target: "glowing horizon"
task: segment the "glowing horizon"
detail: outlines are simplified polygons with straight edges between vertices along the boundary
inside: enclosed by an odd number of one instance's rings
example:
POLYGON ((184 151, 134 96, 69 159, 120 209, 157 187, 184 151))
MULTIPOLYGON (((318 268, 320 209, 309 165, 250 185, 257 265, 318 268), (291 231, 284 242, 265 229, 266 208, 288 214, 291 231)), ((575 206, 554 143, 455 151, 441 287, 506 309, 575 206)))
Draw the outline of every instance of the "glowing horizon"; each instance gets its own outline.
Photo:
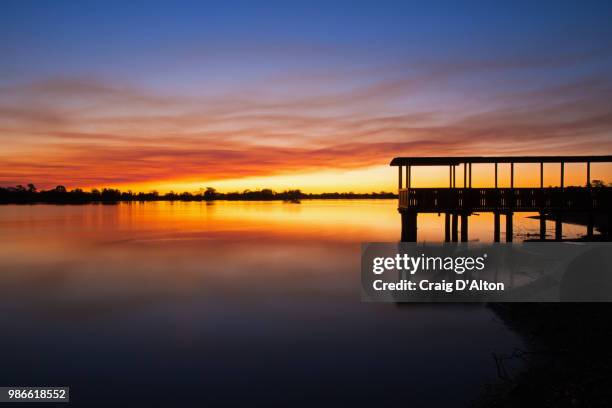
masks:
MULTIPOLYGON (((303 193, 329 193, 333 192, 348 193, 397 192, 397 168, 388 166, 375 166, 370 168, 342 171, 324 171, 302 174, 201 181, 193 180, 179 182, 173 180, 136 184, 94 185, 90 186, 64 185, 68 189, 80 188, 84 190, 111 188, 123 191, 142 192, 156 191, 162 194, 170 192, 180 193, 185 192, 196 193, 210 186, 223 193, 260 190, 269 188, 277 192, 299 188, 303 193)), ((448 168, 444 166, 412 167, 412 188, 425 187, 448 187, 448 168)), ((515 187, 538 187, 540 182, 538 164, 515 164, 515 187)), ((586 168, 584 163, 565 163, 564 186, 583 186, 586 182, 586 168)), ((473 168, 472 187, 492 187, 494 183, 494 168, 492 164, 475 164, 473 168)), ((609 184, 612 179, 612 163, 591 163, 591 182, 599 180, 609 184)), ((545 164, 544 186, 560 186, 560 164, 545 164)), ((501 188, 510 186, 510 170, 508 164, 499 164, 498 169, 498 184, 501 188)), ((463 167, 458 165, 456 177, 457 187, 463 187, 463 167)), ((56 186, 42 186, 35 185, 39 189, 50 189, 56 186)))

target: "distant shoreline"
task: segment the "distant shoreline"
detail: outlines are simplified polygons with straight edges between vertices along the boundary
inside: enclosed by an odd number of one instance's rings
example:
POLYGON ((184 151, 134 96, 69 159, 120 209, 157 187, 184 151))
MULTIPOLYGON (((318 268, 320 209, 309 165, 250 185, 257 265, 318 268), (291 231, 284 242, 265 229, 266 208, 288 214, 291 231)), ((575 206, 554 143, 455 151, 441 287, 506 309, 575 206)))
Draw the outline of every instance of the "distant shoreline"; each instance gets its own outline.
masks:
POLYGON ((306 197, 295 200, 271 199, 229 199, 199 200, 164 199, 164 198, 153 200, 140 200, 136 199, 132 200, 102 200, 77 202, 71 201, 22 201, 16 202, 0 201, 0 205, 33 205, 37 204, 46 205, 77 205, 100 204, 138 203, 153 202, 204 202, 208 203, 217 202, 236 202, 240 201, 245 202, 274 202, 299 203, 302 201, 321 201, 344 200, 388 200, 397 199, 397 197, 329 197, 324 198, 320 197, 306 197))
POLYGON ((270 189, 254 190, 247 190, 240 192, 221 193, 212 188, 208 188, 197 193, 184 192, 180 193, 171 192, 163 194, 153 191, 146 193, 123 192, 117 189, 104 189, 100 190, 94 189, 88 192, 78 189, 68 191, 64 186, 58 186, 54 189, 38 191, 34 185, 30 184, 27 188, 22 186, 10 187, 0 187, 0 204, 78 204, 132 202, 163 201, 204 201, 208 202, 217 201, 274 201, 297 202, 301 200, 354 199, 398 199, 397 194, 388 192, 356 193, 352 192, 344 193, 335 192, 329 193, 303 193, 300 189, 277 192, 270 189))

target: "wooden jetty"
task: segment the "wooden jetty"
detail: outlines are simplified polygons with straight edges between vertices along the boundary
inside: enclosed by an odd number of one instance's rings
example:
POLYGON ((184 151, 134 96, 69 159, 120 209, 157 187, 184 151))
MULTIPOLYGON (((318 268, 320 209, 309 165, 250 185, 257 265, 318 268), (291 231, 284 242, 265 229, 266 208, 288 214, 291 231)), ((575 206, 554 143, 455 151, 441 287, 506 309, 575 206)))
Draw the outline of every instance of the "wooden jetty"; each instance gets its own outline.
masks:
POLYGON ((389 165, 398 167, 399 209, 402 222, 401 242, 417 242, 417 213, 445 213, 445 242, 455 242, 459 241, 459 220, 461 221, 460 240, 465 243, 468 239, 468 217, 475 212, 494 212, 494 242, 500 242, 500 217, 504 215, 506 226, 506 242, 511 242, 513 238, 513 213, 518 212, 538 212, 540 216, 540 240, 546 240, 546 215, 552 215, 555 221, 555 240, 562 240, 562 219, 564 213, 577 212, 587 214, 587 238, 593 238, 593 214, 605 212, 608 216, 607 234, 610 235, 610 224, 612 213, 612 189, 608 187, 592 187, 591 182, 591 163, 612 163, 612 155, 604 156, 519 156, 485 157, 480 156, 466 157, 395 157, 389 165), (449 186, 445 188, 411 188, 411 169, 417 166, 449 166, 449 186), (539 164, 540 187, 514 187, 515 165, 521 163, 539 164), (472 164, 494 164, 494 185, 486 188, 472 188, 472 164), (584 186, 564 187, 565 163, 584 163, 586 175, 584 186), (560 165, 560 185, 556 187, 544 187, 544 163, 555 163, 560 165), (498 168, 499 164, 510 164, 510 187, 504 188, 498 187, 498 168), (459 166, 463 171, 463 183, 461 187, 457 187, 456 173, 459 166))

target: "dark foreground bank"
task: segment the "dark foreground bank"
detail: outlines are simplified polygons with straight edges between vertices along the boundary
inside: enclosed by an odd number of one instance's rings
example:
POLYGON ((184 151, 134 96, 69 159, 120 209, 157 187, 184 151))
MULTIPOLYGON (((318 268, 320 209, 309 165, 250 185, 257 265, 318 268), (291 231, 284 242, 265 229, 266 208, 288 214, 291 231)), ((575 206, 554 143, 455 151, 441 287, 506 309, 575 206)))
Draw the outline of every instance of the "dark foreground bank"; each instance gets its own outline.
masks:
POLYGON ((593 303, 587 304, 573 303, 553 304, 527 303, 523 304, 491 304, 490 308, 510 327, 523 336, 529 346, 527 350, 516 349, 512 355, 494 356, 500 380, 498 384, 489 388, 483 398, 475 405, 485 407, 609 407, 612 400, 612 305, 605 303, 593 303), (510 359, 520 359, 525 362, 524 369, 518 373, 513 373, 505 368, 510 359))

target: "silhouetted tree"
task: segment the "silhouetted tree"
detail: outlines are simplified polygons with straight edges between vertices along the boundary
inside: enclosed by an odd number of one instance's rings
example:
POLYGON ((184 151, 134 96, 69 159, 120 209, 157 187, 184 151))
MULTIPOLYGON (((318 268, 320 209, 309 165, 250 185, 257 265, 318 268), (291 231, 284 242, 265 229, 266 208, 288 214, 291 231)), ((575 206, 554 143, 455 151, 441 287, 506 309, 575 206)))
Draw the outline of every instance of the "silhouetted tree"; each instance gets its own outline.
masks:
POLYGON ((101 199, 102 201, 111 202, 115 202, 120 200, 121 196, 121 192, 117 189, 110 189, 104 188, 101 193, 101 199))
POLYGON ((206 189, 203 194, 203 198, 208 201, 214 200, 217 196, 217 190, 211 187, 206 187, 206 189))
POLYGON ((592 187, 597 188, 602 188, 607 186, 603 180, 595 179, 596 180, 592 180, 591 185, 592 187))
POLYGON ((274 199, 274 194, 273 190, 269 189, 264 189, 260 191, 260 198, 264 200, 269 200, 274 199))

